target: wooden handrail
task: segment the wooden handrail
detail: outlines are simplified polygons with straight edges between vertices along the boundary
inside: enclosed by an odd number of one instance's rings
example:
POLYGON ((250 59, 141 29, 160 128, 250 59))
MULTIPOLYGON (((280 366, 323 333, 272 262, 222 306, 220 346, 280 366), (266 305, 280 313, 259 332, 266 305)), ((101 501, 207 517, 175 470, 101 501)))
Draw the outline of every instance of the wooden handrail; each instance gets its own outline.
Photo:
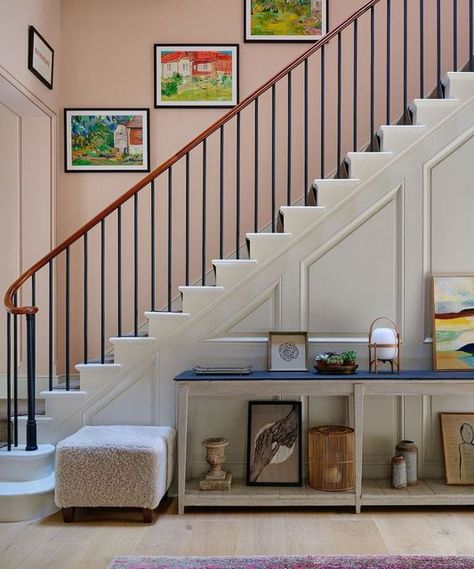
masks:
POLYGON ((8 289, 4 298, 4 304, 7 311, 12 314, 22 315, 35 314, 39 310, 37 306, 15 306, 14 296, 25 282, 37 272, 87 233, 160 175, 167 170, 206 139, 243 110, 321 48, 338 35, 379 2, 381 0, 371 0, 363 6, 337 27, 315 43, 301 55, 283 69, 210 126, 172 156, 99 213, 22 274, 8 289))

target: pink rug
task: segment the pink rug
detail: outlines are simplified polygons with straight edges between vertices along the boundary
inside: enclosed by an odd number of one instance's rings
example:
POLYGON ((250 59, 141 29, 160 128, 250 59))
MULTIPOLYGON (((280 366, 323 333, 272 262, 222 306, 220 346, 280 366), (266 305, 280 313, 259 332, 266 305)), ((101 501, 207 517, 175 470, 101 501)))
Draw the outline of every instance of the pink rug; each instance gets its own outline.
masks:
POLYGON ((283 556, 279 557, 120 557, 115 559, 108 569, 474 569, 474 557, 458 556, 440 557, 418 556, 317 556, 292 557, 283 556))

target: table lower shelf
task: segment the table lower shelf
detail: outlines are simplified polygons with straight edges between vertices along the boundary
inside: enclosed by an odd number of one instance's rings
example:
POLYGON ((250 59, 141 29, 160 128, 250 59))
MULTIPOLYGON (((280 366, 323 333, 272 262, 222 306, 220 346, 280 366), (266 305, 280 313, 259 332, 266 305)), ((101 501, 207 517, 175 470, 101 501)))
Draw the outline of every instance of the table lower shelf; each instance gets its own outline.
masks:
POLYGON ((199 490, 199 480, 191 480, 186 482, 186 489, 184 500, 184 506, 267 506, 271 507, 286 506, 310 506, 355 505, 355 495, 354 491, 344 492, 325 492, 314 490, 306 484, 300 487, 256 486, 247 486, 244 480, 232 480, 232 486, 230 491, 220 492, 199 490))
POLYGON ((419 480, 417 484, 406 488, 398 490, 391 488, 390 481, 382 479, 369 479, 363 481, 362 498, 362 505, 391 505, 395 506, 424 505, 474 505, 474 486, 449 486, 441 479, 429 479, 419 480))
MULTIPOLYGON (((244 480, 233 480, 231 490, 227 492, 200 491, 198 480, 191 480, 186 482, 186 490, 184 498, 184 506, 222 507, 227 506, 237 506, 250 507, 255 506, 268 507, 301 506, 356 506, 355 492, 324 492, 312 489, 306 483, 300 487, 269 487, 247 486, 244 480)), ((392 489, 389 480, 381 479, 367 479, 363 481, 361 506, 404 506, 435 505, 474 505, 474 486, 447 486, 442 479, 432 479, 420 480, 417 485, 398 490, 392 489)))

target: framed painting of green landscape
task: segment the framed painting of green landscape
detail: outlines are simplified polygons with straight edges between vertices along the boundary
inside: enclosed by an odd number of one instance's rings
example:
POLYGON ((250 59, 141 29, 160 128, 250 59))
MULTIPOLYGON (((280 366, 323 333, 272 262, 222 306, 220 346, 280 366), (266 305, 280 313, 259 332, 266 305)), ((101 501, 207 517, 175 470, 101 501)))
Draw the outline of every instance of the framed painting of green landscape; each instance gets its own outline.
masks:
POLYGON ((126 172, 137 171, 146 172, 150 171, 149 160, 149 109, 112 109, 65 109, 64 113, 65 131, 65 172, 126 172))
POLYGON ((264 41, 269 42, 290 42, 315 41, 320 39, 327 33, 328 23, 328 0, 244 0, 245 42, 252 42, 264 41))
POLYGON ((474 275, 437 275, 432 277, 433 317, 433 368, 437 371, 457 371, 461 370, 474 371, 474 275))
POLYGON ((239 95, 238 60, 238 44, 230 44, 210 45, 204 44, 155 44, 154 48, 155 78, 155 108, 162 107, 234 107, 238 102, 239 95))

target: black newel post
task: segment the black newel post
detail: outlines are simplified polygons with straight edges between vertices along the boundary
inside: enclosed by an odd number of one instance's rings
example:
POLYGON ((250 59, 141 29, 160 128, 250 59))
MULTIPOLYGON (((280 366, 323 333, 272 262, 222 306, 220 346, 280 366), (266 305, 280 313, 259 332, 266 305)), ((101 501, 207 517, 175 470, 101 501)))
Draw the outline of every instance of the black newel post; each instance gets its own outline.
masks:
POLYGON ((36 395, 35 390, 35 320, 35 314, 26 314, 27 330, 27 385, 28 407, 28 414, 26 430, 26 451, 33 451, 38 449, 37 442, 37 435, 35 403, 35 399, 36 395))

